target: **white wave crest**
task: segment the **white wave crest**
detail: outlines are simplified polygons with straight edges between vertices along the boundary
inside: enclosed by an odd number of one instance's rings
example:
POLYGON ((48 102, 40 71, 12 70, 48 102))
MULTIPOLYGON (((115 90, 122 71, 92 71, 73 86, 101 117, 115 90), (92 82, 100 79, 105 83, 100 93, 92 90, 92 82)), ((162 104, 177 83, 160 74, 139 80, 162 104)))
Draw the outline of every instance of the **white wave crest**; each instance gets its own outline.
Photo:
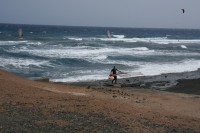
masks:
POLYGON ((71 37, 67 39, 69 39, 69 40, 82 41, 84 39, 82 38, 75 38, 71 37))
POLYGON ((194 71, 198 69, 199 67, 200 69, 200 60, 184 60, 179 62, 163 63, 156 63, 158 64, 150 63, 142 63, 137 71, 141 72, 145 75, 159 75, 165 73, 176 73, 190 71, 194 71))
POLYGON ((180 40, 176 39, 169 39, 166 37, 157 37, 153 38, 100 38, 100 40, 105 41, 115 41, 130 42, 142 42, 149 43, 164 44, 184 44, 189 43, 189 44, 191 43, 200 44, 200 39, 189 39, 191 40, 187 39, 189 40, 184 39, 180 40))
MULTIPOLYGON (((125 78, 139 76, 145 75, 143 76, 149 76, 158 75, 166 73, 176 73, 190 71, 194 71, 200 68, 200 60, 184 60, 184 61, 168 63, 156 63, 158 64, 153 63, 137 62, 131 63, 135 65, 133 66, 138 66, 138 68, 136 69, 130 69, 125 71, 129 74, 126 74, 120 76, 119 74, 119 78, 125 78)), ((66 74, 64 78, 59 78, 53 79, 50 81, 59 82, 74 82, 85 81, 98 80, 107 79, 107 78, 109 71, 109 70, 105 71, 101 71, 101 72, 97 74, 96 72, 86 72, 78 74, 79 72, 75 73, 78 75, 71 76, 67 76, 67 78, 65 78, 66 76, 66 74), (94 73, 96 74, 91 74, 94 73), (81 74, 82 76, 79 75, 81 74)), ((123 68, 117 68, 119 69, 123 72, 123 68)))
POLYGON ((126 38, 100 38, 101 41, 116 41, 129 42, 137 42, 137 40, 136 39, 126 38))
POLYGON ((135 48, 130 48, 133 50, 143 51, 147 51, 150 50, 146 47, 137 47, 135 48))
POLYGON ((24 41, 0 41, 0 45, 13 45, 22 44, 35 45, 40 45, 43 43, 38 41, 32 41, 26 40, 24 41))
POLYGON ((39 42, 28 42, 25 44, 34 45, 41 45, 43 43, 39 42))
POLYGON ((97 49, 86 47, 67 47, 69 48, 61 49, 49 49, 45 50, 41 49, 19 49, 11 50, 8 52, 18 53, 23 52, 27 52, 32 55, 39 55, 44 57, 48 57, 65 58, 72 58, 89 59, 98 59, 98 60, 102 59, 106 59, 107 57, 107 53, 113 52, 113 50, 108 48, 99 48, 101 49, 95 48, 97 49))
POLYGON ((59 72, 60 78, 51 79, 51 81, 56 82, 73 82, 86 81, 90 81, 99 80, 106 79, 108 75, 110 70, 105 70, 106 69, 102 70, 78 70, 67 73, 63 73, 62 76, 59 72))
POLYGON ((122 39, 125 38, 125 35, 112 35, 113 37, 122 39))
POLYGON ((181 45, 181 48, 186 49, 187 49, 187 46, 183 45, 181 45))
MULTIPOLYGON (((158 75, 166 73, 177 73, 190 71, 194 71, 200 68, 200 60, 185 60, 177 62, 161 63, 155 63, 143 62, 125 61, 115 61, 111 60, 106 63, 108 64, 120 64, 124 65, 135 68, 133 69, 126 70, 128 74, 127 75, 123 75, 123 78, 130 77, 140 76, 142 75, 137 75, 134 73, 141 73, 145 76, 149 76, 158 75)), ((119 67, 118 69, 120 69, 119 67)))
POLYGON ((140 42, 148 43, 151 44, 149 43, 162 44, 192 44, 190 43, 195 44, 200 44, 200 39, 169 39, 166 37, 160 37, 144 38, 125 38, 125 36, 123 35, 113 35, 113 37, 111 38, 102 38, 90 37, 86 38, 74 37, 63 37, 63 39, 67 39, 77 41, 82 41, 83 39, 86 40, 94 40, 109 41, 116 42, 114 41, 118 42, 118 41, 131 43, 140 42))
POLYGON ((44 57, 59 58, 74 58, 87 60, 87 61, 95 63, 107 63, 107 60, 108 56, 124 56, 128 55, 135 56, 139 56, 154 55, 155 51, 154 50, 150 50, 146 47, 125 48, 115 47, 110 47, 104 48, 106 47, 101 48, 97 48, 86 46, 80 46, 76 47, 67 47, 60 49, 49 49, 45 50, 41 49, 14 49, 7 52, 10 52, 15 53, 26 52, 30 54, 31 55, 39 55, 44 57))
POLYGON ((11 65, 15 67, 16 68, 25 68, 29 66, 29 65, 33 65, 36 66, 41 67, 41 65, 48 65, 48 61, 33 60, 31 59, 23 59, 9 58, 2 58, 0 57, 1 62, 0 66, 3 67, 7 67, 5 66, 11 65))
POLYGON ((22 44, 29 42, 27 41, 0 41, 0 45, 14 45, 24 43, 22 44))
POLYGON ((76 76, 72 77, 64 78, 51 79, 50 81, 57 82, 76 82, 85 81, 89 81, 102 80, 107 78, 107 74, 106 76, 104 75, 83 75, 81 76, 76 76))

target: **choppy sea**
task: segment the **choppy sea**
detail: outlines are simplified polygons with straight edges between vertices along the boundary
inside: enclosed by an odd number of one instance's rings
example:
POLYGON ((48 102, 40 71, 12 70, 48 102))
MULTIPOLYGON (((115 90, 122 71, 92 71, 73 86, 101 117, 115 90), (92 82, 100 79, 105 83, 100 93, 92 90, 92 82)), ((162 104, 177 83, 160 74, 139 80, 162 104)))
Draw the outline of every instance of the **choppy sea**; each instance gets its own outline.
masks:
POLYGON ((86 27, 49 26, 29 25, 0 24, 0 69, 6 70, 30 79, 35 79, 43 77, 48 77, 51 81, 58 82, 72 82, 107 79, 111 69, 115 66, 120 70, 127 73, 118 76, 122 78, 140 76, 138 73, 145 75, 158 75, 164 73, 171 73, 197 70, 200 66, 200 30, 188 29, 156 29, 134 28, 120 28, 86 27), (18 29, 23 28, 23 39, 19 39, 18 34, 18 29), (108 38, 107 33, 108 29, 112 35, 112 37, 108 38))

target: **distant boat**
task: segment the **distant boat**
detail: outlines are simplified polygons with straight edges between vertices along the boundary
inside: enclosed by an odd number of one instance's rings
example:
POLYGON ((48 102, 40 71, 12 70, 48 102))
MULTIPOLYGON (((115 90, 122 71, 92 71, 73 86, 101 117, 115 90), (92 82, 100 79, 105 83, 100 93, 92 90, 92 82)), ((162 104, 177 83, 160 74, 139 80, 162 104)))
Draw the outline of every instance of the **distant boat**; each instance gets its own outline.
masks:
POLYGON ((22 28, 19 28, 18 33, 19 39, 23 39, 23 32, 22 28))
POLYGON ((108 29, 107 31, 107 36, 108 38, 112 38, 112 35, 108 29))

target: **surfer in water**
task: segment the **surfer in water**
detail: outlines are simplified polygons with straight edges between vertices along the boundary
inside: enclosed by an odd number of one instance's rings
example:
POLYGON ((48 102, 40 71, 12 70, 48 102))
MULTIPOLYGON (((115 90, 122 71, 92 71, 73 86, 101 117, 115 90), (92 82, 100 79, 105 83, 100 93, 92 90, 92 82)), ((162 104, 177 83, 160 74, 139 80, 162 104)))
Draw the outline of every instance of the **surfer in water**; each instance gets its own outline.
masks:
POLYGON ((112 80, 112 85, 115 80, 115 84, 117 84, 117 71, 119 71, 119 70, 115 68, 115 65, 111 71, 111 75, 115 78, 112 80))

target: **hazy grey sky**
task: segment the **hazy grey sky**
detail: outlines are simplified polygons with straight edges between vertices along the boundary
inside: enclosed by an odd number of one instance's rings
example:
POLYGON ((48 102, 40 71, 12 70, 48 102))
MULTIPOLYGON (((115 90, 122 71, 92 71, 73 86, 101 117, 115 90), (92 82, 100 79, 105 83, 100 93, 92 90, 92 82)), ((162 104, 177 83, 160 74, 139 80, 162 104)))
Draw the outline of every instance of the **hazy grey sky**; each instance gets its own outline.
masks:
POLYGON ((32 24, 59 25, 80 26, 90 26, 123 27, 136 27, 159 28, 196 28, 200 29, 200 0, 0 0, 0 23, 9 23, 32 24), (181 9, 184 8, 186 12, 182 15, 181 9))

